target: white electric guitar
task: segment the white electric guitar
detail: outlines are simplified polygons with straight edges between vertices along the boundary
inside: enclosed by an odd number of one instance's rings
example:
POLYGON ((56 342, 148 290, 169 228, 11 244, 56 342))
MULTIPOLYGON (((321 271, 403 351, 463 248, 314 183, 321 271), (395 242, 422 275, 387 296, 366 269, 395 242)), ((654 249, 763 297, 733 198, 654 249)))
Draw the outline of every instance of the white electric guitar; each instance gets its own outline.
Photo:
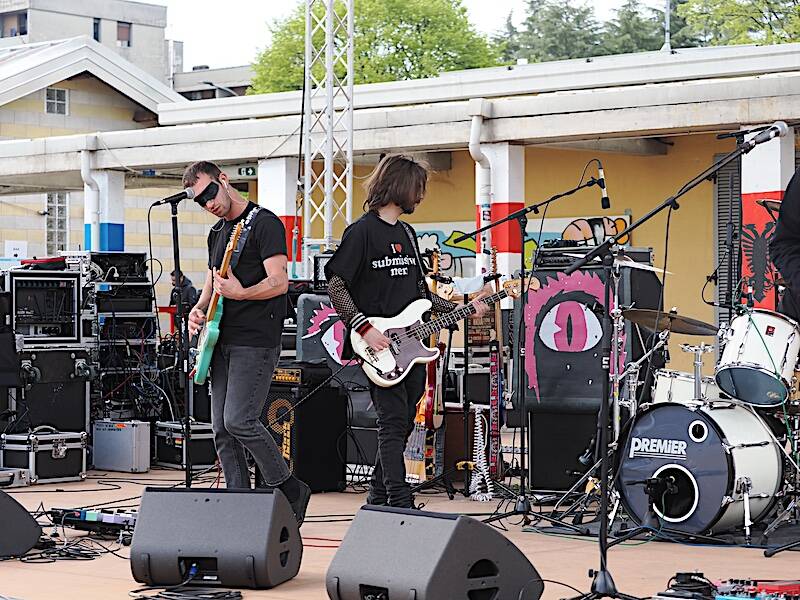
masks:
MULTIPOLYGON (((402 312, 391 318, 367 317, 370 323, 390 340, 389 348, 376 353, 363 338, 354 329, 350 334, 350 340, 355 354, 362 359, 362 367, 368 377, 377 385, 383 387, 391 387, 404 379, 415 363, 432 363, 439 355, 439 348, 429 348, 423 344, 423 340, 428 340, 432 334, 453 324, 466 317, 475 313, 475 308, 470 304, 445 314, 440 317, 427 322, 422 320, 423 315, 431 309, 431 302, 426 299, 418 299, 409 304, 402 312)), ((503 284, 503 289, 496 293, 483 299, 486 304, 492 304, 507 297, 516 298, 521 294, 521 280, 511 280, 503 284)))

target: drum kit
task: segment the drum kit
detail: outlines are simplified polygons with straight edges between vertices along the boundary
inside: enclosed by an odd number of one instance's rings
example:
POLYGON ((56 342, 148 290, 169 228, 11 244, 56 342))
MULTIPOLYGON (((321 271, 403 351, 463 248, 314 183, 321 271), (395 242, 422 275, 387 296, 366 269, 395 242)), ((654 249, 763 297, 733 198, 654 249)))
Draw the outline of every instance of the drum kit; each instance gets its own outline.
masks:
POLYGON ((612 374, 612 393, 616 466, 612 494, 636 523, 689 535, 703 537, 743 529, 747 544, 751 542, 751 527, 758 523, 768 524, 761 538, 762 543, 783 521, 800 521, 796 492, 800 489, 800 471, 796 462, 800 448, 800 396, 795 368, 800 348, 800 324, 773 311, 743 307, 728 326, 721 328, 671 312, 636 309, 611 311, 615 331, 621 331, 625 320, 656 333, 653 346, 641 359, 612 374), (639 369, 654 353, 667 346, 670 334, 717 336, 722 350, 712 378, 702 376, 703 354, 715 351, 715 344, 682 345, 681 350, 694 354, 694 373, 663 369, 655 371, 649 402, 636 405, 641 388, 639 369), (625 407, 630 417, 623 427, 617 420, 625 407))

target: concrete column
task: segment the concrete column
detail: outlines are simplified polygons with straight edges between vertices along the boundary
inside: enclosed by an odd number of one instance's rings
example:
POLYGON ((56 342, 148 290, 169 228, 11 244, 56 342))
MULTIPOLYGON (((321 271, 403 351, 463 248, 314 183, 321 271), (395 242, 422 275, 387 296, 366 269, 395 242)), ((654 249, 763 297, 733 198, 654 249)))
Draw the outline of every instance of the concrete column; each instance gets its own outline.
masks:
POLYGON ((758 201, 768 200, 781 201, 788 183, 795 171, 794 165, 795 137, 793 128, 789 128, 789 132, 786 136, 774 139, 756 146, 752 151, 742 157, 741 175, 742 227, 742 274, 746 285, 751 287, 756 307, 775 309, 777 296, 774 284, 776 273, 767 253, 767 243, 774 233, 774 220, 766 208, 760 205, 758 201))
POLYGON ((286 230, 286 239, 290 269, 290 278, 297 278, 297 273, 302 270, 301 252, 302 248, 302 220, 297 217, 297 178, 299 159, 295 157, 281 157, 260 160, 258 164, 258 203, 276 214, 283 223, 286 230))
MULTIPOLYGON (((487 156, 491 164, 491 185, 492 193, 489 199, 489 220, 495 221, 523 207, 524 203, 525 166, 524 161, 524 147, 507 143, 482 144, 481 149, 487 156)), ((515 220, 491 229, 490 244, 497 249, 498 272, 509 277, 519 266, 521 249, 518 224, 515 220)), ((476 224, 480 224, 482 215, 486 208, 476 204, 476 224)), ((490 248, 479 248, 477 252, 483 252, 488 264, 490 248)), ((476 164, 476 180, 478 180, 478 171, 486 171, 476 164)), ((476 190, 476 198, 481 190, 476 190)), ((476 262, 477 266, 481 264, 480 260, 476 262)))
POLYGON ((96 183, 99 190, 94 191, 88 183, 84 185, 85 208, 84 213, 84 242, 86 250, 99 251, 124 251, 124 173, 118 171, 100 170, 91 170, 91 177, 96 183))

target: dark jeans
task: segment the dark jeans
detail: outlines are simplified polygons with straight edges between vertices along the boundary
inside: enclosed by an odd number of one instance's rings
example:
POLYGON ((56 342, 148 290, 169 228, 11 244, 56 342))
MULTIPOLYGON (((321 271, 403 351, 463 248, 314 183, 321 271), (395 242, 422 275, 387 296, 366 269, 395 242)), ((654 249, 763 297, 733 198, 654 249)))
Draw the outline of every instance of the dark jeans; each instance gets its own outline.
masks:
POLYGON ((403 452, 408 438, 413 429, 416 406, 425 389, 426 377, 426 365, 416 365, 401 383, 386 389, 370 383, 371 396, 378 415, 378 449, 367 501, 372 504, 389 504, 390 506, 408 508, 412 506, 410 486, 405 480, 406 474, 403 452))
POLYGON ((260 419, 265 406, 273 372, 280 355, 280 348, 265 348, 219 344, 215 347, 211 365, 211 402, 212 424, 216 449, 228 488, 251 488, 250 479, 245 449, 252 455, 266 484, 272 487, 280 485, 290 477, 290 472, 283 457, 274 440, 260 419))

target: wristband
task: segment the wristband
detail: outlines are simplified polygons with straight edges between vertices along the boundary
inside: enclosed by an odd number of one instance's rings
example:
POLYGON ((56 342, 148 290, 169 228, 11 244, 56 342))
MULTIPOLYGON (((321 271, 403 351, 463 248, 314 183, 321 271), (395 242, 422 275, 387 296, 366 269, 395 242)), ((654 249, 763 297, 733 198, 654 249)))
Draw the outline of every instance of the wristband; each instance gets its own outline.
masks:
POLYGON ((366 321, 356 328, 356 332, 360 335, 362 336, 368 331, 373 328, 373 327, 369 321, 366 321))

